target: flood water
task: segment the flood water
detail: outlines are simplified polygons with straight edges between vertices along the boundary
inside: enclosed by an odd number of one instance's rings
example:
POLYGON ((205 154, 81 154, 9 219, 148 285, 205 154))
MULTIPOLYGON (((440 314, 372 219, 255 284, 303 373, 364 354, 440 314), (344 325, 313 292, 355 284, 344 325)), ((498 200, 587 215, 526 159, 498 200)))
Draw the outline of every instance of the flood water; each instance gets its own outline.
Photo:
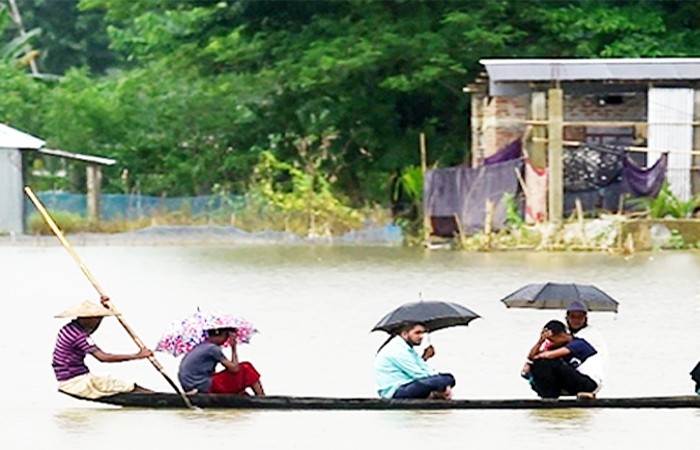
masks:
MULTIPOLYGON (((437 354, 430 364, 457 377, 456 398, 534 398, 534 394, 518 375, 525 356, 546 320, 563 317, 563 312, 507 309, 498 300, 526 283, 550 281, 593 283, 621 301, 620 313, 591 313, 588 319, 604 333, 610 352, 610 372, 601 396, 691 395, 694 386, 688 374, 700 357, 700 253, 678 252, 638 254, 630 258, 598 254, 496 253, 427 252, 401 248, 267 247, 87 247, 75 248, 134 329, 148 345, 154 345, 167 323, 200 307, 236 313, 255 323, 261 332, 239 350, 240 357, 257 365, 268 394, 374 397, 372 365, 374 353, 386 336, 368 331, 390 309, 417 298, 450 300, 466 305, 484 317, 465 327, 437 331, 431 338, 437 354)), ((4 449, 158 448, 213 448, 217 446, 264 449, 451 448, 551 448, 556 445, 574 448, 653 448, 672 442, 677 448, 690 448, 697 439, 700 410, 605 410, 382 412, 345 411, 164 411, 107 407, 71 399, 57 393, 50 363, 55 334, 64 321, 52 318, 56 312, 97 294, 61 246, 0 246, 0 281, 4 289, 0 327, 1 382, 2 388, 0 446, 4 449)), ((167 391, 168 385, 146 360, 108 365, 90 361, 91 370, 133 379, 150 388, 167 391)), ((132 353, 136 348, 114 319, 107 318, 93 338, 105 351, 132 353)), ((157 353, 169 374, 176 377, 177 359, 157 353)))

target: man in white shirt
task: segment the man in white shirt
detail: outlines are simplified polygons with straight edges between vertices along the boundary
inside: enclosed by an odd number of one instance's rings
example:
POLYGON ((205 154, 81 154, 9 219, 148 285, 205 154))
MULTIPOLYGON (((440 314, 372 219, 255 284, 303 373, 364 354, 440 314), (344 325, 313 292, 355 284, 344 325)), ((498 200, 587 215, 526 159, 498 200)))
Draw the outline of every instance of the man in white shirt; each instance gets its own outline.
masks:
POLYGON ((608 348, 601 332, 595 326, 588 324, 587 308, 583 303, 575 301, 568 306, 566 313, 566 322, 570 333, 575 337, 586 340, 594 347, 600 356, 606 372, 609 365, 608 348))

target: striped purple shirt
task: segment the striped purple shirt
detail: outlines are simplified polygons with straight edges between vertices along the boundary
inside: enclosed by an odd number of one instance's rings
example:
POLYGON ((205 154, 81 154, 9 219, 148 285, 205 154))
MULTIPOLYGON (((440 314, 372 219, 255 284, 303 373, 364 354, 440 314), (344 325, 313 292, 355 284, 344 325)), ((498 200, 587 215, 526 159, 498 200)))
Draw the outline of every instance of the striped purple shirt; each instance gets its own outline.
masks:
POLYGON ((74 320, 62 327, 58 334, 56 345, 54 350, 52 364, 57 381, 64 381, 90 372, 84 361, 87 354, 99 349, 92 341, 87 331, 74 320))

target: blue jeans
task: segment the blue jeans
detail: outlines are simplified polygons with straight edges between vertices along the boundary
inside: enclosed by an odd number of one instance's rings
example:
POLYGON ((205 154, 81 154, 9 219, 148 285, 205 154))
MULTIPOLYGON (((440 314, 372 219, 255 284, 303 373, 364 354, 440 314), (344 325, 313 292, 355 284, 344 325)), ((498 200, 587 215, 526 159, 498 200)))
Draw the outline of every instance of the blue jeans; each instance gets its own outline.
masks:
POLYGON ((427 399, 431 392, 444 392, 447 387, 454 387, 456 383, 455 378, 450 373, 443 373, 419 379, 401 386, 398 389, 392 398, 399 399, 405 399, 409 398, 420 399, 427 399))

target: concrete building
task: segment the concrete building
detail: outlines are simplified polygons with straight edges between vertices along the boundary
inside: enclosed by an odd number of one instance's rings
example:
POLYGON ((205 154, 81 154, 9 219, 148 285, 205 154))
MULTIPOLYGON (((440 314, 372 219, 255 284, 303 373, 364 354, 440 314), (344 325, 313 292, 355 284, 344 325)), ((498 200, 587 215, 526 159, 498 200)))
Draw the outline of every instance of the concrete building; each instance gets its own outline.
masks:
POLYGON ((565 147, 591 143, 597 144, 613 142, 629 146, 631 152, 638 152, 641 160, 650 165, 664 152, 670 153, 667 177, 674 193, 684 200, 700 190, 700 58, 638 58, 632 59, 488 59, 480 61, 487 72, 464 89, 471 97, 472 165, 477 166, 486 158, 515 139, 522 139, 532 161, 536 166, 549 168, 549 215, 554 221, 561 217, 562 166, 561 159, 565 147))

